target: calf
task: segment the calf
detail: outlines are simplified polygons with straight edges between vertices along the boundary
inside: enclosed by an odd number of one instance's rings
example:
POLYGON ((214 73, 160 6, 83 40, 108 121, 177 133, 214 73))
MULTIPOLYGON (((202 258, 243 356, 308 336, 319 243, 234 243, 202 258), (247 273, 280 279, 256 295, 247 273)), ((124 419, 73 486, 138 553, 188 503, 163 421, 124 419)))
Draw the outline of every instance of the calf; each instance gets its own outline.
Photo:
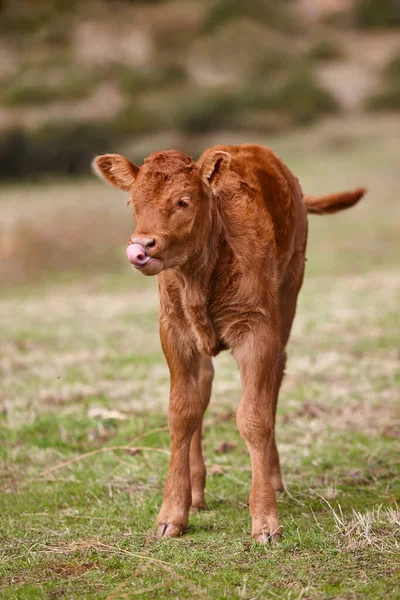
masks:
POLYGON ((110 154, 97 157, 94 162, 96 172, 111 185, 129 193, 137 228, 128 243, 127 257, 136 269, 145 275, 158 275, 160 302, 160 339, 170 372, 169 424, 171 440, 171 457, 158 524, 158 536, 179 536, 187 526, 189 511, 204 508, 205 468, 201 445, 203 416, 209 402, 213 375, 212 357, 229 348, 239 365, 243 391, 237 414, 237 425, 250 453, 252 468, 252 482, 249 501, 253 537, 261 542, 280 539, 281 531, 277 510, 276 493, 283 489, 279 458, 274 435, 275 413, 286 361, 286 348, 296 309, 297 297, 303 281, 307 235, 307 213, 332 213, 354 205, 365 194, 363 189, 320 197, 303 196, 299 183, 289 169, 270 149, 256 145, 236 146, 217 146, 205 151, 197 162, 175 150, 152 153, 140 168, 121 155, 110 154))

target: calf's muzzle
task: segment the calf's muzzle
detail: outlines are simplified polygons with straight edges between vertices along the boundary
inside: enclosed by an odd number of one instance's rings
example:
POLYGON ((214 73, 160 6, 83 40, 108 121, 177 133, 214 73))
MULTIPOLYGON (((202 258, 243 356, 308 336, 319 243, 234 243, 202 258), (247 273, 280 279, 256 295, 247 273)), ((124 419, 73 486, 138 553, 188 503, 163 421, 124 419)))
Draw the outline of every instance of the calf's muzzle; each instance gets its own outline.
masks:
POLYGON ((146 253, 146 249, 140 244, 135 243, 128 246, 126 250, 126 255, 131 264, 137 267, 141 267, 147 264, 152 258, 146 253))

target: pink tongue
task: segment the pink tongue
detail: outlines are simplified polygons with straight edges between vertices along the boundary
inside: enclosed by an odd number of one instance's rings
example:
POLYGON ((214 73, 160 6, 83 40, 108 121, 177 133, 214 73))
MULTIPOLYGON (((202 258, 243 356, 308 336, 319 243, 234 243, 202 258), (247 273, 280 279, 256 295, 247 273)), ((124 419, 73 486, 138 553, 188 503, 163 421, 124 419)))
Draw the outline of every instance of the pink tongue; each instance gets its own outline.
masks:
POLYGON ((135 266, 143 266, 150 261, 150 257, 146 255, 144 248, 138 244, 133 244, 128 246, 126 250, 126 255, 131 264, 135 266))

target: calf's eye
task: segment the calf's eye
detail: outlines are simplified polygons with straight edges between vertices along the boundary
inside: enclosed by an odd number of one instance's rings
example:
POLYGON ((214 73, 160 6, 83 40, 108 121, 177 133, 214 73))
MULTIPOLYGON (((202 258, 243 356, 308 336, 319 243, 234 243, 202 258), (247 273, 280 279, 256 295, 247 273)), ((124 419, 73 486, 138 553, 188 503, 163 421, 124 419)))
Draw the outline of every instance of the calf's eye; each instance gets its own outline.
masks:
POLYGON ((189 202, 187 200, 183 199, 181 199, 180 201, 179 199, 178 206, 181 207, 185 208, 189 206, 189 202))

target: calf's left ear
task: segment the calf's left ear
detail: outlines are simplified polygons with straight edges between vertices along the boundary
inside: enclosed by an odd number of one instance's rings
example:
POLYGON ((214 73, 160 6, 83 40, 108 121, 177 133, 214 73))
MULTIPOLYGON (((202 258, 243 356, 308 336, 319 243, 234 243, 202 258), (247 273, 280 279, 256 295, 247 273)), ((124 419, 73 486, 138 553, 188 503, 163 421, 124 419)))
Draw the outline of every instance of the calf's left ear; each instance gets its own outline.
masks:
POLYGON ((229 170, 231 159, 231 155, 224 151, 213 151, 208 154, 201 165, 200 172, 200 176, 204 184, 213 188, 217 188, 219 185, 223 175, 229 170))
POLYGON ((125 191, 129 191, 139 172, 139 167, 130 162, 128 159, 121 155, 117 154, 106 154, 97 157, 93 160, 92 165, 94 172, 101 178, 111 185, 125 191))

